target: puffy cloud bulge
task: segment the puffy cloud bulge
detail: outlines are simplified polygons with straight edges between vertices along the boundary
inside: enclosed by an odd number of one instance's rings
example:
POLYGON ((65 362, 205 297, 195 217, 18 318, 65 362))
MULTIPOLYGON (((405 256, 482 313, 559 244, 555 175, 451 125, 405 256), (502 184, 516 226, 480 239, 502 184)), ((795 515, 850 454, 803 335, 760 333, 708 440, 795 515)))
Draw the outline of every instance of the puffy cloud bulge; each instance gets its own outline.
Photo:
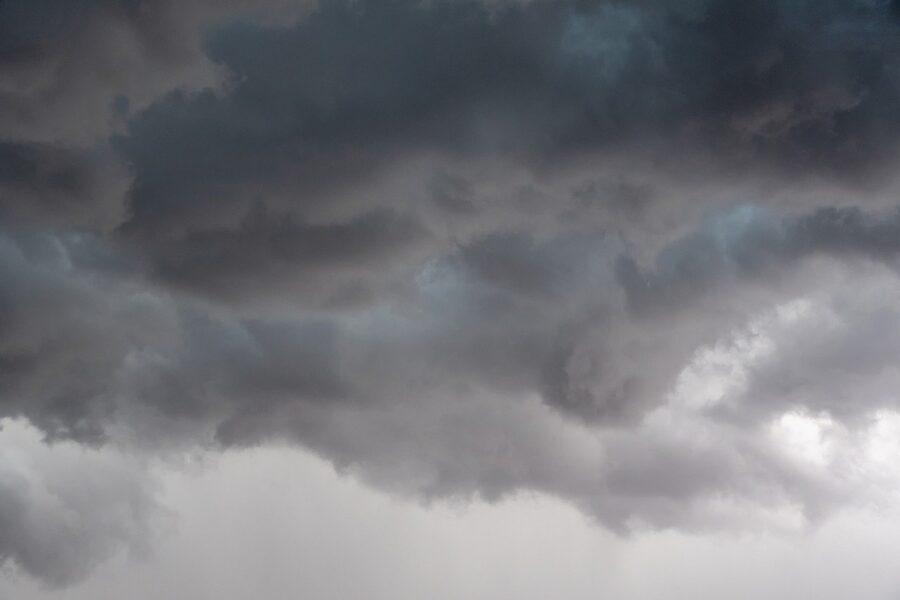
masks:
POLYGON ((140 546, 156 513, 151 485, 137 477, 142 460, 199 447, 229 447, 288 440, 312 450, 370 485, 422 499, 500 497, 522 489, 559 496, 619 533, 647 527, 684 529, 803 528, 848 505, 890 501, 895 448, 900 234, 895 157, 900 130, 900 9, 881 0, 729 0, 545 2, 367 0, 306 2, 5 1, 0 10, 0 414, 15 434, 26 419, 52 442, 39 468, 0 460, 0 526, 0 557, 51 583, 70 582, 118 543, 140 546), (105 453, 135 463, 120 485, 98 485, 105 453), (69 460, 84 478, 68 482, 55 461, 69 460), (60 517, 60 503, 73 505, 82 530, 60 517))

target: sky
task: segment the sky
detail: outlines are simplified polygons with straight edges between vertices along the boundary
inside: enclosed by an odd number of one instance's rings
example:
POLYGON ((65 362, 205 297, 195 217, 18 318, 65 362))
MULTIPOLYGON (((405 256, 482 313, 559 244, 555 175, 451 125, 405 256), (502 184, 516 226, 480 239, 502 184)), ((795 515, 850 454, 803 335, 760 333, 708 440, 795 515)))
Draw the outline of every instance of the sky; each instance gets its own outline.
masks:
POLYGON ((900 599, 900 275, 900 2, 874 0, 0 0, 0 599, 207 598, 771 598, 900 599))

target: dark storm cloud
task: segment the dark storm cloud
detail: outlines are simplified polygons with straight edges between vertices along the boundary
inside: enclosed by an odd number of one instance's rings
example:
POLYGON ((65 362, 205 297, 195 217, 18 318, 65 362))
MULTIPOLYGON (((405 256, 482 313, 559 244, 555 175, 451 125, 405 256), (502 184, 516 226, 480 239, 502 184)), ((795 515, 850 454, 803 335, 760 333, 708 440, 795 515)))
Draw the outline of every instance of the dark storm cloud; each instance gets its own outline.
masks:
POLYGON ((132 110, 138 110, 164 92, 182 87, 196 89, 215 84, 218 76, 200 48, 200 30, 211 24, 242 17, 255 20, 266 14, 273 18, 296 16, 303 2, 226 0, 219 2, 204 0, 173 1, 167 0, 4 0, 0 5, 0 121, 3 137, 84 146, 104 140, 132 110))
POLYGON ((649 271, 641 270, 632 258, 623 255, 618 260, 616 269, 618 278, 626 293, 631 308, 638 313, 668 312, 690 304, 700 294, 715 292, 725 285, 748 279, 773 276, 789 267, 792 262, 816 255, 829 255, 847 258, 863 258, 883 262, 896 267, 900 244, 900 211, 877 215, 866 214, 857 207, 819 209, 810 214, 779 220, 770 213, 747 207, 712 219, 700 231, 676 241, 661 252, 654 269, 649 271))
POLYGON ((290 215, 272 216, 261 203, 252 208, 236 229, 225 228, 187 232, 183 239, 167 243, 161 250, 155 270, 161 278, 180 286, 209 293, 220 299, 229 299, 232 295, 253 294, 252 290, 263 288, 274 294, 279 287, 285 301, 298 297, 308 305, 343 306, 366 302, 375 289, 389 276, 392 261, 399 262, 404 252, 409 253, 427 237, 427 232, 415 220, 384 209, 362 214, 348 222, 319 225, 299 223, 290 215))
MULTIPOLYGON (((289 438, 375 485, 427 498, 482 496, 491 500, 525 488, 561 496, 619 532, 644 525, 698 529, 757 525, 779 510, 813 522, 865 486, 852 467, 824 473, 792 455, 776 432, 780 417, 823 413, 854 436, 881 410, 896 408, 894 362, 900 344, 895 307, 900 213, 885 211, 897 146, 900 26, 893 3, 873 1, 513 2, 328 1, 272 15, 281 2, 16 2, 0 3, 0 415, 25 418, 51 439, 114 449, 126 445, 152 455, 201 445, 238 446, 289 438)), ((124 497, 89 485, 59 493, 61 499, 112 498, 76 509, 86 528, 44 527, 29 487, 0 466, 0 556, 53 583, 75 578, 115 544, 143 536, 142 517, 109 524, 103 515, 124 497)), ((149 494, 126 482, 139 505, 149 494)))
POLYGON ((0 90, 0 121, 4 133, 18 140, 74 144, 92 144, 107 135, 132 95, 132 103, 139 105, 159 91, 184 80, 185 71, 199 75, 200 54, 192 50, 190 35, 181 28, 177 14, 164 2, 151 3, 109 0, 37 1, 9 0, 0 4, 0 73, 4 78, 0 90))
MULTIPOLYGON (((227 73, 231 83, 219 91, 175 92, 134 117, 115 144, 134 175, 123 236, 136 239, 161 273, 179 279, 180 267, 172 268, 172 255, 214 256, 232 276, 232 296, 252 296, 246 283, 257 280, 257 263, 224 258, 241 253, 247 232, 241 222, 259 201, 302 221, 383 207, 405 213, 426 211, 420 199, 379 189, 377 179, 418 155, 434 152, 471 161, 503 156, 543 170, 561 168, 570 159, 593 152, 647 155, 681 169, 708 168, 710 178, 724 177, 738 169, 767 177, 817 173, 843 180, 877 177, 895 145, 897 105, 896 49, 900 33, 887 5, 860 2, 784 3, 755 0, 750 2, 660 3, 542 3, 487 5, 477 2, 325 2, 297 24, 284 27, 241 23, 214 30, 205 41, 208 58, 227 73)), ((474 214, 473 200, 446 183, 430 191, 436 204, 454 214, 474 214)), ((212 295, 224 292, 226 285, 216 284, 212 295)))
POLYGON ((182 191, 201 200, 221 178, 287 179, 308 186, 362 172, 401 152, 435 147, 452 152, 501 152, 549 162, 634 137, 675 139, 712 145, 728 159, 775 161, 787 168, 820 168, 841 174, 869 164, 895 143, 897 98, 895 53, 899 35, 887 6, 864 2, 784 3, 758 0, 747 2, 705 2, 688 12, 681 3, 535 3, 489 7, 477 2, 327 2, 295 26, 284 28, 235 25, 208 36, 208 56, 231 72, 234 86, 222 94, 176 95, 136 119, 120 145, 136 168, 135 227, 165 211, 160 202, 183 204, 170 197, 182 191))
POLYGON ((2 147, 0 183, 4 218, 37 220, 56 225, 108 230, 119 224, 125 215, 122 196, 129 181, 118 159, 108 151, 108 135, 123 125, 132 111, 141 109, 160 94, 176 88, 213 86, 220 76, 200 49, 197 25, 208 12, 210 17, 236 9, 234 2, 210 12, 203 2, 136 1, 130 0, 6 0, 0 4, 0 143, 2 147))
POLYGON ((333 398, 347 395, 336 369, 335 329, 325 321, 284 323, 216 318, 189 304, 180 304, 164 292, 158 293, 132 278, 128 263, 119 260, 114 250, 92 236, 14 235, 6 233, 0 238, 0 302, 2 306, 0 358, 1 414, 8 416, 24 415, 52 437, 98 442, 122 405, 136 402, 173 419, 213 419, 247 402, 263 407, 268 399, 333 398))
POLYGON ((85 227, 109 228, 120 222, 124 212, 120 199, 127 186, 127 180, 123 172, 108 163, 102 153, 77 151, 55 147, 51 145, 0 142, 0 217, 8 223, 14 222, 36 226, 85 227))

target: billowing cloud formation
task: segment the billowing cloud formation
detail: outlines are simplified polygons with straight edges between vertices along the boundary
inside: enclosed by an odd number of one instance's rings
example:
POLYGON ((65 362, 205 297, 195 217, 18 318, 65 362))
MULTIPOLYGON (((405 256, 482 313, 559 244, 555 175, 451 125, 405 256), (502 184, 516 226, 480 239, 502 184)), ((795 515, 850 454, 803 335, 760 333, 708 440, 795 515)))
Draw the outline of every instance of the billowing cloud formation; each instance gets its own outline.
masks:
POLYGON ((0 472, 0 523, 4 532, 0 541, 0 558, 12 560, 30 574, 40 577, 51 585, 63 585, 83 576, 99 561, 109 556, 123 543, 138 553, 145 551, 154 536, 151 522, 161 515, 152 498, 152 488, 135 459, 110 450, 102 451, 75 445, 70 442, 49 446, 43 444, 37 431, 18 421, 4 421, 0 441, 4 459, 0 472))
MULTIPOLYGON (((875 0, 495 3, 392 0, 209 3, 195 2, 4 2, 0 70, 10 78, 0 91, 0 415, 25 418, 50 439, 152 454, 286 439, 311 449, 373 485, 426 498, 499 496, 525 488, 563 497, 617 532, 645 526, 687 528, 804 527, 843 505, 884 499, 884 434, 896 421, 897 290, 900 218, 892 198, 900 111, 897 72, 900 23, 894 4, 875 0)), ((13 534, 0 527, 0 552, 39 577, 61 582, 87 567, 33 552, 28 519, 13 534)), ((91 526, 52 542, 63 550, 94 535, 99 549, 130 537, 91 526)), ((3 504, 36 510, 15 487, 3 504)))

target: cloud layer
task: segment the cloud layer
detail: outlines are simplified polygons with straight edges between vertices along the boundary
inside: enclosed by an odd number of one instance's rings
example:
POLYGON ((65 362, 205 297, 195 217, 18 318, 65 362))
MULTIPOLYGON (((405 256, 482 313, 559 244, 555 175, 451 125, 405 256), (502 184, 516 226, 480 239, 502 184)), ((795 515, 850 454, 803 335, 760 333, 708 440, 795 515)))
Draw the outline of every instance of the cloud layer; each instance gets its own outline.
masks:
MULTIPOLYGON (((429 500, 537 491, 560 497, 618 532, 645 527, 802 529, 843 506, 886 500, 884 432, 895 420, 900 236, 895 159, 900 122, 900 20, 895 4, 876 0, 782 1, 415 2, 407 0, 292 2, 9 1, 0 7, 0 418, 25 419, 62 447, 110 448, 146 457, 285 439, 304 446, 372 485, 429 500)), ((0 540, 0 556, 55 584, 76 577, 115 543, 144 537, 144 517, 105 521, 123 502, 152 507, 153 492, 140 481, 55 492, 62 505, 87 497, 97 500, 74 518, 82 529, 42 532, 34 492, 12 469, 0 492, 0 540), (67 558, 81 544, 98 551, 67 558)), ((88 483, 105 468, 78 458, 88 483)), ((54 467, 43 485, 56 486, 54 467)))

